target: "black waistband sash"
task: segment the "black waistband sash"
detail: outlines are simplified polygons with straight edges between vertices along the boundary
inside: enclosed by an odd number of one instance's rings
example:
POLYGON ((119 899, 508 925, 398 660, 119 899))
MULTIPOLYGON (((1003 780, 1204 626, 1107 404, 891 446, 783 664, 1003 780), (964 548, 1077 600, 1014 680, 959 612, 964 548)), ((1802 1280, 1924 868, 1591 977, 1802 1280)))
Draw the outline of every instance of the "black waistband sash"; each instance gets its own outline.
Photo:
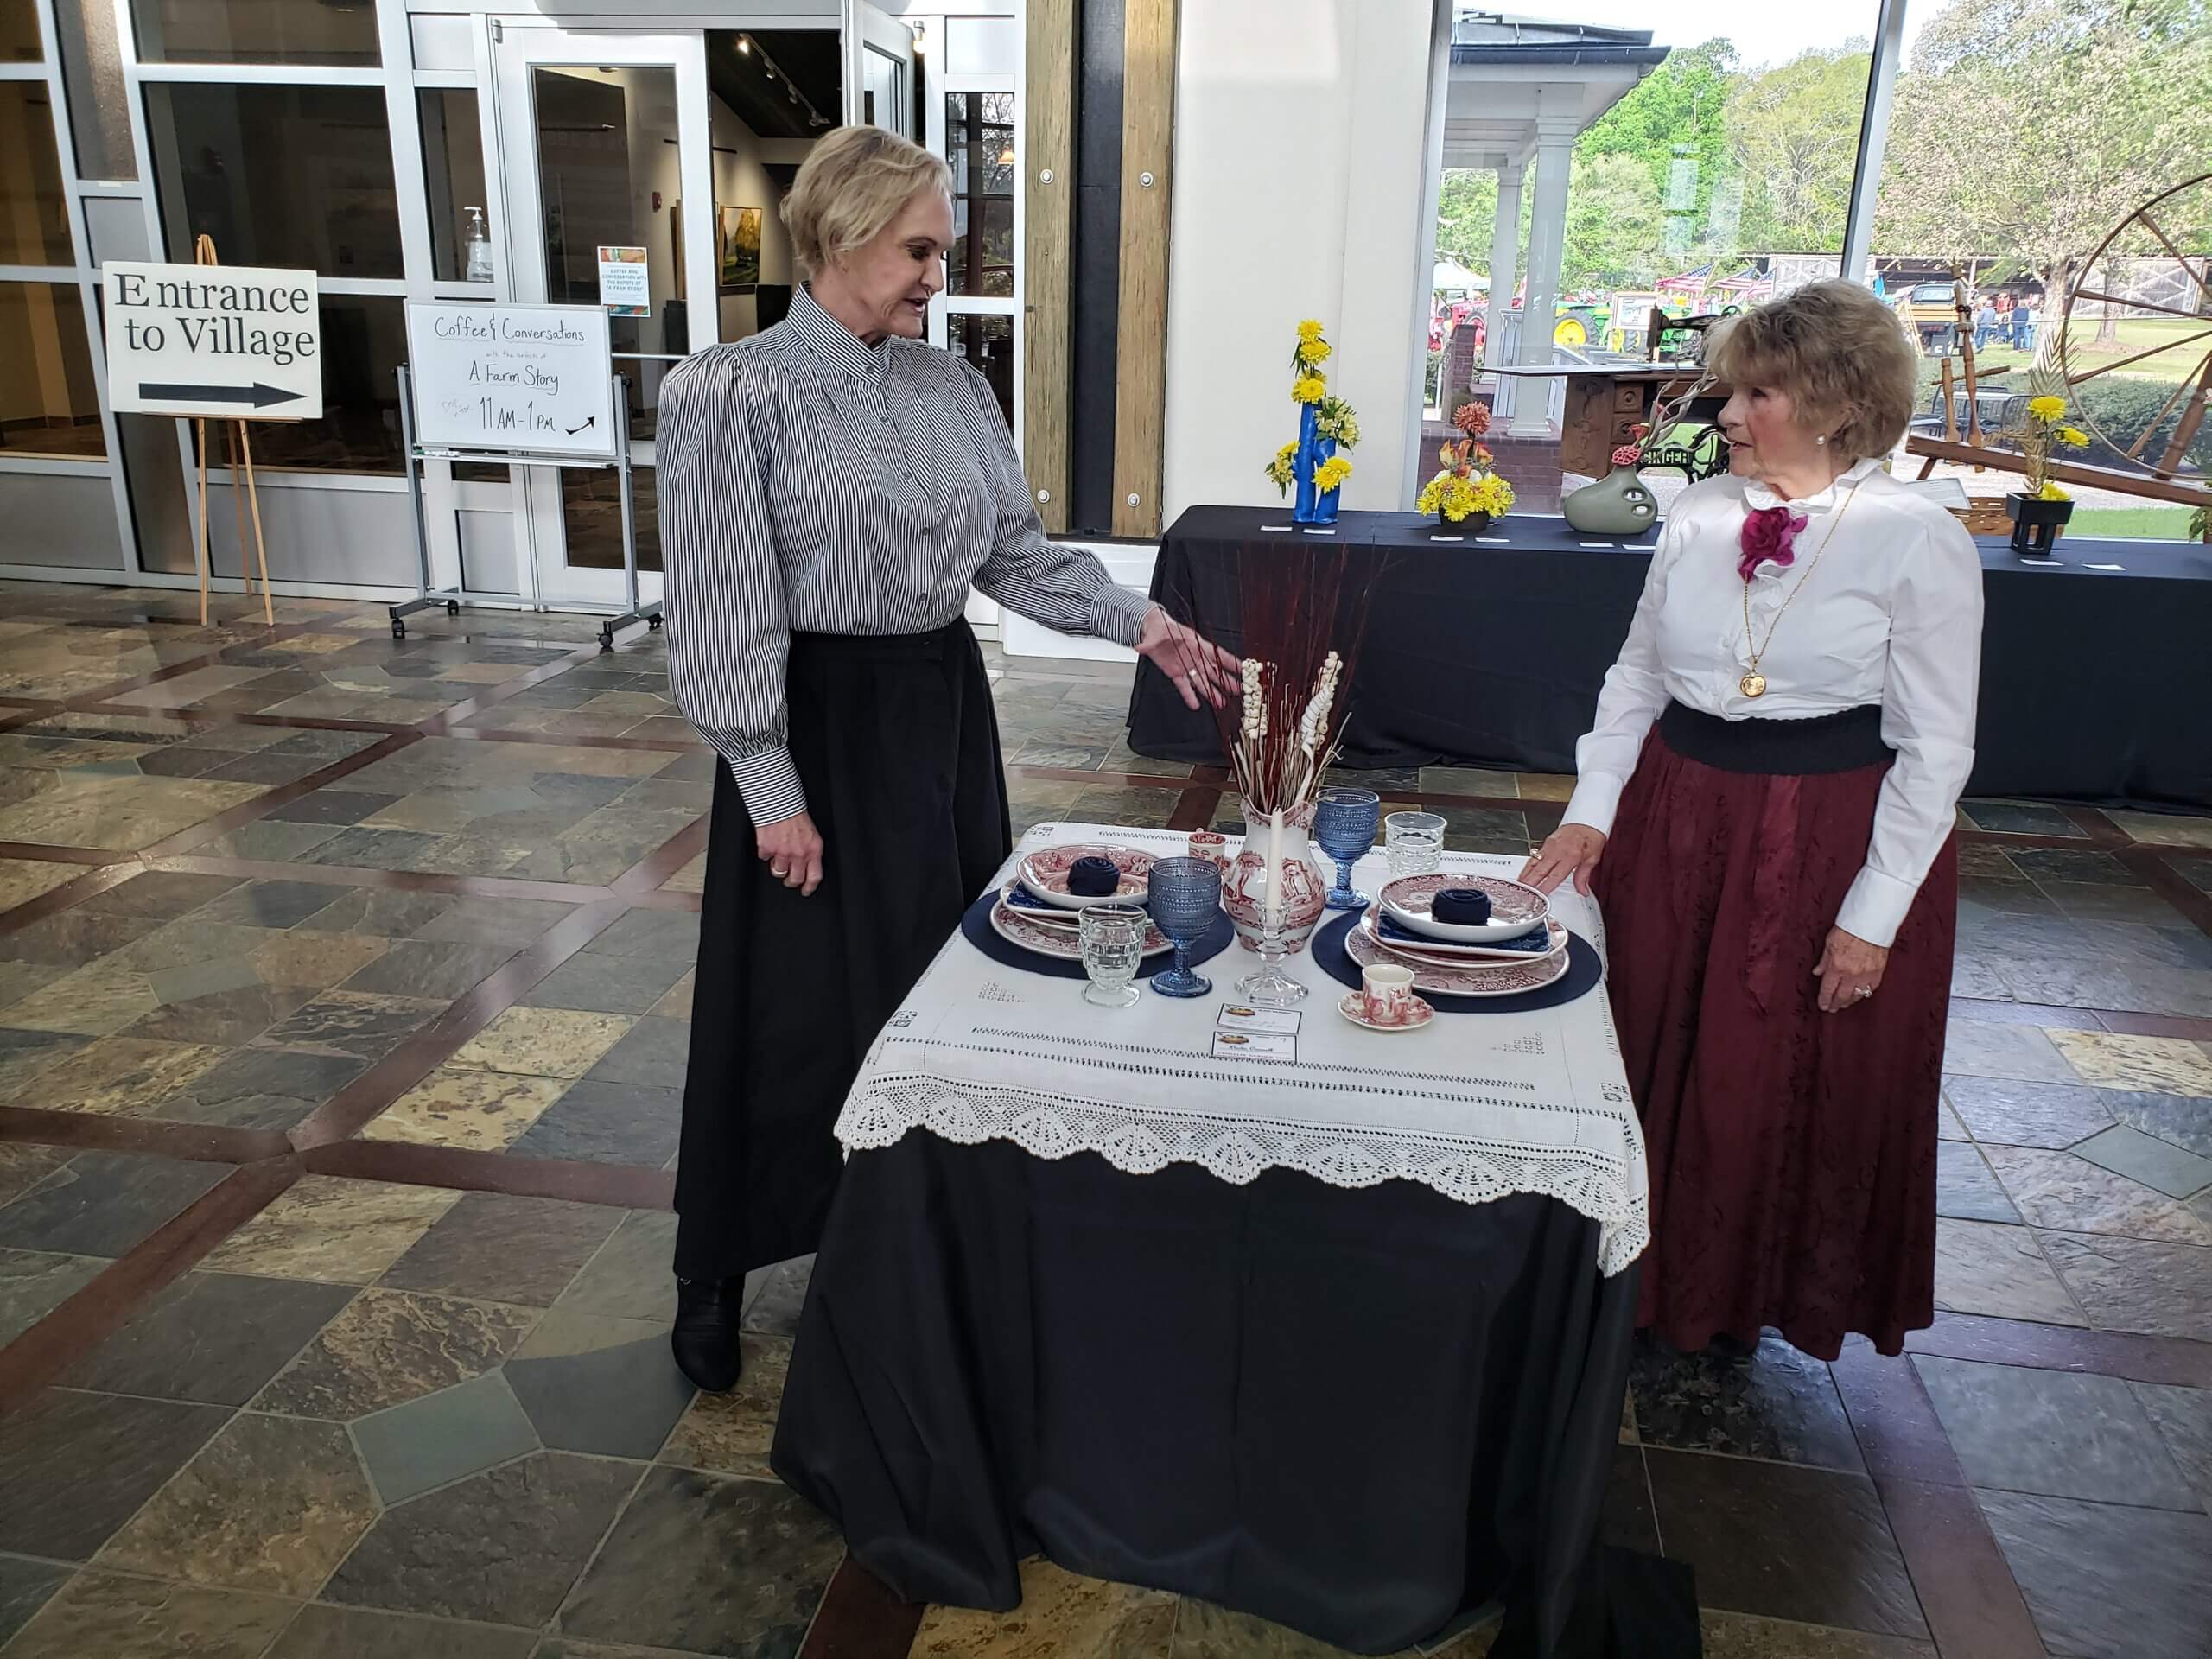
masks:
POLYGON ((1882 741, 1880 706, 1862 705, 1827 715, 1802 718, 1753 718, 1732 721, 1700 712, 1679 702, 1670 702, 1656 724, 1660 738, 1683 758, 1726 772, 1772 775, 1815 775, 1888 765, 1895 753, 1882 741))

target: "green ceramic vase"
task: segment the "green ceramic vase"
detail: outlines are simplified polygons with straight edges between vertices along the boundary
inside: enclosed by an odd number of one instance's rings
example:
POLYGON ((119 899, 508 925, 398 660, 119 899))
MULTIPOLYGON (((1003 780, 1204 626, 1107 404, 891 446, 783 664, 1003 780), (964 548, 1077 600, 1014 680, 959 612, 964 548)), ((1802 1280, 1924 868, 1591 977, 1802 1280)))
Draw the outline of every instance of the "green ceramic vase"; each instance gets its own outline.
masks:
POLYGON ((1565 496, 1560 511, 1571 526, 1587 535, 1627 536, 1649 530, 1658 520, 1656 499, 1633 466, 1616 466, 1604 477, 1565 496))

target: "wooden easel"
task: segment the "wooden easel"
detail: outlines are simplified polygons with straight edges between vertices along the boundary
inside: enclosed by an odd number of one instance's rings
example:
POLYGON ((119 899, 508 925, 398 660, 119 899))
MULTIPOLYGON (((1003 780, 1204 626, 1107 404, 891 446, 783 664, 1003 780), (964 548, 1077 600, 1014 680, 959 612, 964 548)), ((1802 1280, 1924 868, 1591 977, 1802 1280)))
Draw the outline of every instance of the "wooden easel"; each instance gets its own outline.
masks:
MULTIPOLYGON (((248 595, 253 592, 252 563, 247 557, 246 518, 250 509, 266 622, 273 626, 273 608, 262 521, 259 511, 248 422, 233 418, 228 442, 241 556, 241 573, 248 595), (245 482, 242 493, 238 483, 238 467, 242 458, 245 482)), ((199 519, 196 551, 200 595, 200 626, 208 625, 211 563, 209 543, 207 418, 195 417, 198 479, 199 519)), ((195 264, 213 267, 219 263, 212 237, 202 232, 195 240, 195 264)))

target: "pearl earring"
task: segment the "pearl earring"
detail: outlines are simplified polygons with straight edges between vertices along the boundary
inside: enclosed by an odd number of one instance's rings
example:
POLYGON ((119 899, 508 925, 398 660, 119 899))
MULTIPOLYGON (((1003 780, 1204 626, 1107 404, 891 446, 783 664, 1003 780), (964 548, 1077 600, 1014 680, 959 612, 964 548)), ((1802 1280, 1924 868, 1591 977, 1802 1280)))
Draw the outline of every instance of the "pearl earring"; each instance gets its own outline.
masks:
POLYGON ((1815 435, 1815 445, 1825 446, 1828 441, 1826 435, 1815 435))

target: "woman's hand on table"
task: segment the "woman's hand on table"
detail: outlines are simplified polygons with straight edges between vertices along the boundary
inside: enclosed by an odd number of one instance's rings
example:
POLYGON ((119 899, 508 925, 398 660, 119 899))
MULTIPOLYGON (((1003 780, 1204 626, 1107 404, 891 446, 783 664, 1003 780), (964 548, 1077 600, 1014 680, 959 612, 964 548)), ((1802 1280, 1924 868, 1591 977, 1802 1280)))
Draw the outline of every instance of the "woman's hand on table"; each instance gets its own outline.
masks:
POLYGON ((1872 996, 1884 976, 1889 950, 1837 927, 1830 929, 1815 974, 1821 981, 1818 1005, 1822 1012, 1834 1013, 1851 1007, 1872 996))
POLYGON ((1567 823, 1554 832, 1531 857, 1518 879, 1549 894, 1565 880, 1572 875, 1577 891, 1587 894, 1607 841, 1605 836, 1590 826, 1567 823))
POLYGON ((1168 677, 1189 709, 1198 709, 1201 697, 1217 709, 1242 693, 1240 659, 1204 639, 1194 630, 1170 618, 1163 607, 1155 604, 1146 616, 1135 649, 1168 677))
POLYGON ((800 889, 803 897, 813 894, 823 880, 823 842, 809 814, 804 811, 755 829, 757 855, 768 864, 771 874, 789 887, 800 889))

